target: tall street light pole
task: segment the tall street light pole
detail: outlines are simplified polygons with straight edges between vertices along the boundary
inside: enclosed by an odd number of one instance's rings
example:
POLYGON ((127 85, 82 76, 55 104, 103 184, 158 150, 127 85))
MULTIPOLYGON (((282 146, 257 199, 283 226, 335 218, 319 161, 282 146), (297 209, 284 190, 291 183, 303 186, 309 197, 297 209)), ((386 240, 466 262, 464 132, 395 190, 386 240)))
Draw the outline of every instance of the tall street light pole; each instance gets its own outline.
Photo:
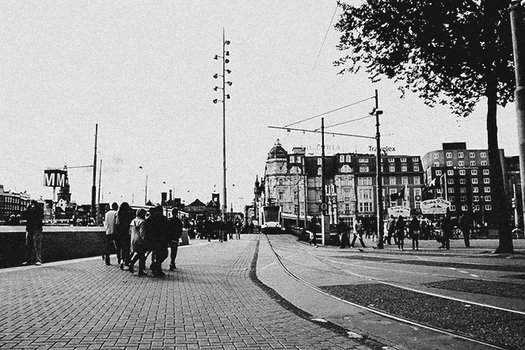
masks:
POLYGON ((226 80, 226 74, 230 74, 232 72, 228 69, 226 69, 226 64, 228 64, 230 60, 226 57, 230 54, 226 49, 226 46, 230 45, 230 41, 225 39, 225 31, 223 27, 222 46, 222 55, 215 55, 214 59, 218 60, 220 57, 222 60, 222 75, 216 74, 215 73, 214 78, 222 77, 222 87, 215 86, 214 90, 216 91, 220 89, 222 90, 222 100, 214 99, 213 102, 214 103, 222 102, 223 116, 223 185, 223 193, 222 216, 224 221, 226 217, 227 207, 227 186, 226 173, 227 169, 226 164, 226 100, 230 99, 230 95, 226 93, 226 85, 231 86, 232 82, 226 80))
POLYGON ((95 143, 94 150, 93 171, 93 180, 92 184, 91 203, 91 216, 96 219, 96 178, 97 148, 98 128, 98 124, 97 122, 95 129, 95 143))
MULTIPOLYGON (((513 50, 516 82, 515 95, 515 101, 518 131, 519 151, 519 157, 521 184, 521 189, 522 203, 525 203, 525 4, 518 1, 512 1, 510 8, 510 14, 512 34, 513 50)), ((523 218, 525 218, 525 205, 523 205, 523 218)))
POLYGON ((377 226, 377 231, 379 240, 377 244, 378 249, 384 249, 383 238, 384 234, 383 219, 383 194, 382 183, 381 154, 380 129, 380 125, 379 116, 384 113, 380 109, 379 111, 378 94, 377 88, 375 91, 375 104, 374 113, 376 117, 376 184, 376 188, 377 194, 376 193, 377 204, 376 206, 377 210, 376 216, 377 226))

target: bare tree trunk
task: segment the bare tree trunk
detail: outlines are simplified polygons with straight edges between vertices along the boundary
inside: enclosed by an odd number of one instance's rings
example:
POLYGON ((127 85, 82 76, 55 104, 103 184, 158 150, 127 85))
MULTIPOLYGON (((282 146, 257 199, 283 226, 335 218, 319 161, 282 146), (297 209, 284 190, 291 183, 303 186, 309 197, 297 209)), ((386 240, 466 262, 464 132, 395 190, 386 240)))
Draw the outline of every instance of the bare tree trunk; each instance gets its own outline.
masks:
POLYGON ((487 118, 488 151, 489 155, 491 186, 492 190, 491 194, 494 223, 498 229, 499 245, 495 252, 498 253, 513 253, 512 231, 511 233, 509 212, 504 189, 503 168, 498 145, 497 122, 497 98, 495 85, 489 83, 487 90, 488 105, 487 118))

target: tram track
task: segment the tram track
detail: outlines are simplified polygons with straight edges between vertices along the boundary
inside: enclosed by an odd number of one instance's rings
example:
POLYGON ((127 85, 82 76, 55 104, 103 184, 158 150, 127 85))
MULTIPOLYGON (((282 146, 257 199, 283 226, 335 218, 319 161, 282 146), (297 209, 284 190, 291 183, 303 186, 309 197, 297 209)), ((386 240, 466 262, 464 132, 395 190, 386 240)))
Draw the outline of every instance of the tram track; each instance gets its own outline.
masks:
MULTIPOLYGON (((469 307, 473 306, 483 311, 490 310, 510 315, 514 315, 513 318, 525 318, 525 312, 509 309, 487 304, 474 302, 470 300, 433 293, 405 286, 378 278, 368 276, 348 270, 348 266, 340 267, 341 264, 346 264, 329 258, 324 258, 312 253, 305 249, 297 250, 297 247, 275 247, 270 238, 266 236, 270 247, 280 266, 288 275, 304 285, 326 296, 392 320, 398 321, 412 326, 419 327, 496 349, 511 349, 518 348, 513 346, 509 347, 500 343, 483 340, 478 337, 438 326, 407 317, 403 317, 398 314, 380 308, 373 305, 365 305, 351 301, 341 295, 336 295, 326 288, 320 287, 308 281, 293 271, 294 266, 300 266, 301 268, 313 270, 324 274, 329 273, 338 276, 351 276, 367 283, 371 283, 378 284, 402 290, 406 292, 415 293, 424 298, 435 298, 451 303, 453 302, 462 304, 469 307), (316 268, 289 259, 297 254, 306 254, 328 268, 326 269, 316 268), (282 251, 293 254, 288 256, 282 254, 282 251)), ((458 278, 458 275, 444 274, 433 274, 433 276, 443 278, 458 278)), ((377 267, 360 264, 359 267, 379 269, 377 267)), ((418 274, 417 272, 410 271, 407 273, 418 274)))

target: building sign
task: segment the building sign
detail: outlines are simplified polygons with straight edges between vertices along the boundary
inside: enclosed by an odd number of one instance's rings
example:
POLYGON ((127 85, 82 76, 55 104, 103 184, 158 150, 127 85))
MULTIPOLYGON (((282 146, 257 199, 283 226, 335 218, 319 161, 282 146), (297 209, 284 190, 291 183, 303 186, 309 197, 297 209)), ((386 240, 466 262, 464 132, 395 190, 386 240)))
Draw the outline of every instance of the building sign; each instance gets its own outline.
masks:
POLYGON ((422 214, 446 214, 447 210, 450 206, 450 202, 445 200, 441 198, 436 198, 438 199, 433 199, 422 201, 420 204, 420 206, 422 214))
POLYGON ((388 215, 397 218, 401 215, 402 217, 409 218, 410 216, 410 212, 411 212, 410 208, 401 206, 396 206, 388 208, 388 215))
MULTIPOLYGON (((380 149, 383 155, 388 155, 389 152, 395 152, 396 150, 396 148, 391 146, 384 146, 380 148, 380 149)), ((369 150, 369 152, 373 152, 375 153, 377 149, 376 146, 368 146, 369 150)))
POLYGON ((55 187, 64 187, 69 184, 68 183, 67 170, 61 169, 47 169, 45 170, 44 171, 44 186, 57 188, 55 187))
MULTIPOLYGON (((347 153, 344 147, 339 145, 327 144, 325 144, 325 155, 333 155, 339 153, 347 153)), ((322 146, 321 144, 318 144, 314 145, 309 145, 301 146, 305 148, 307 154, 314 155, 321 155, 322 153, 322 146)))

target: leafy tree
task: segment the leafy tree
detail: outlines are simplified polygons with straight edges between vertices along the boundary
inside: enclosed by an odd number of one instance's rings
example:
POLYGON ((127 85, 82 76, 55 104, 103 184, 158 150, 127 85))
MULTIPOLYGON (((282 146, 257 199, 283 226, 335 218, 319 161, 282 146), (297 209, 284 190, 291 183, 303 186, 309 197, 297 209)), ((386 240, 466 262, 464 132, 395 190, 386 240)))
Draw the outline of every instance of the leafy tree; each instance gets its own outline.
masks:
POLYGON ((493 0, 368 0, 360 5, 354 6, 338 2, 343 11, 335 26, 341 33, 338 48, 344 55, 333 64, 342 68, 341 73, 355 73, 364 68, 374 82, 384 77, 394 80, 403 94, 407 91, 415 92, 429 107, 438 104, 448 105, 456 116, 467 117, 482 98, 487 98, 487 117, 486 121, 489 159, 492 177, 493 196, 493 208, 499 233, 499 246, 496 252, 513 252, 511 231, 508 218, 508 210, 505 196, 497 130, 497 105, 504 106, 513 99, 514 77, 510 23, 508 9, 511 1, 493 0))

